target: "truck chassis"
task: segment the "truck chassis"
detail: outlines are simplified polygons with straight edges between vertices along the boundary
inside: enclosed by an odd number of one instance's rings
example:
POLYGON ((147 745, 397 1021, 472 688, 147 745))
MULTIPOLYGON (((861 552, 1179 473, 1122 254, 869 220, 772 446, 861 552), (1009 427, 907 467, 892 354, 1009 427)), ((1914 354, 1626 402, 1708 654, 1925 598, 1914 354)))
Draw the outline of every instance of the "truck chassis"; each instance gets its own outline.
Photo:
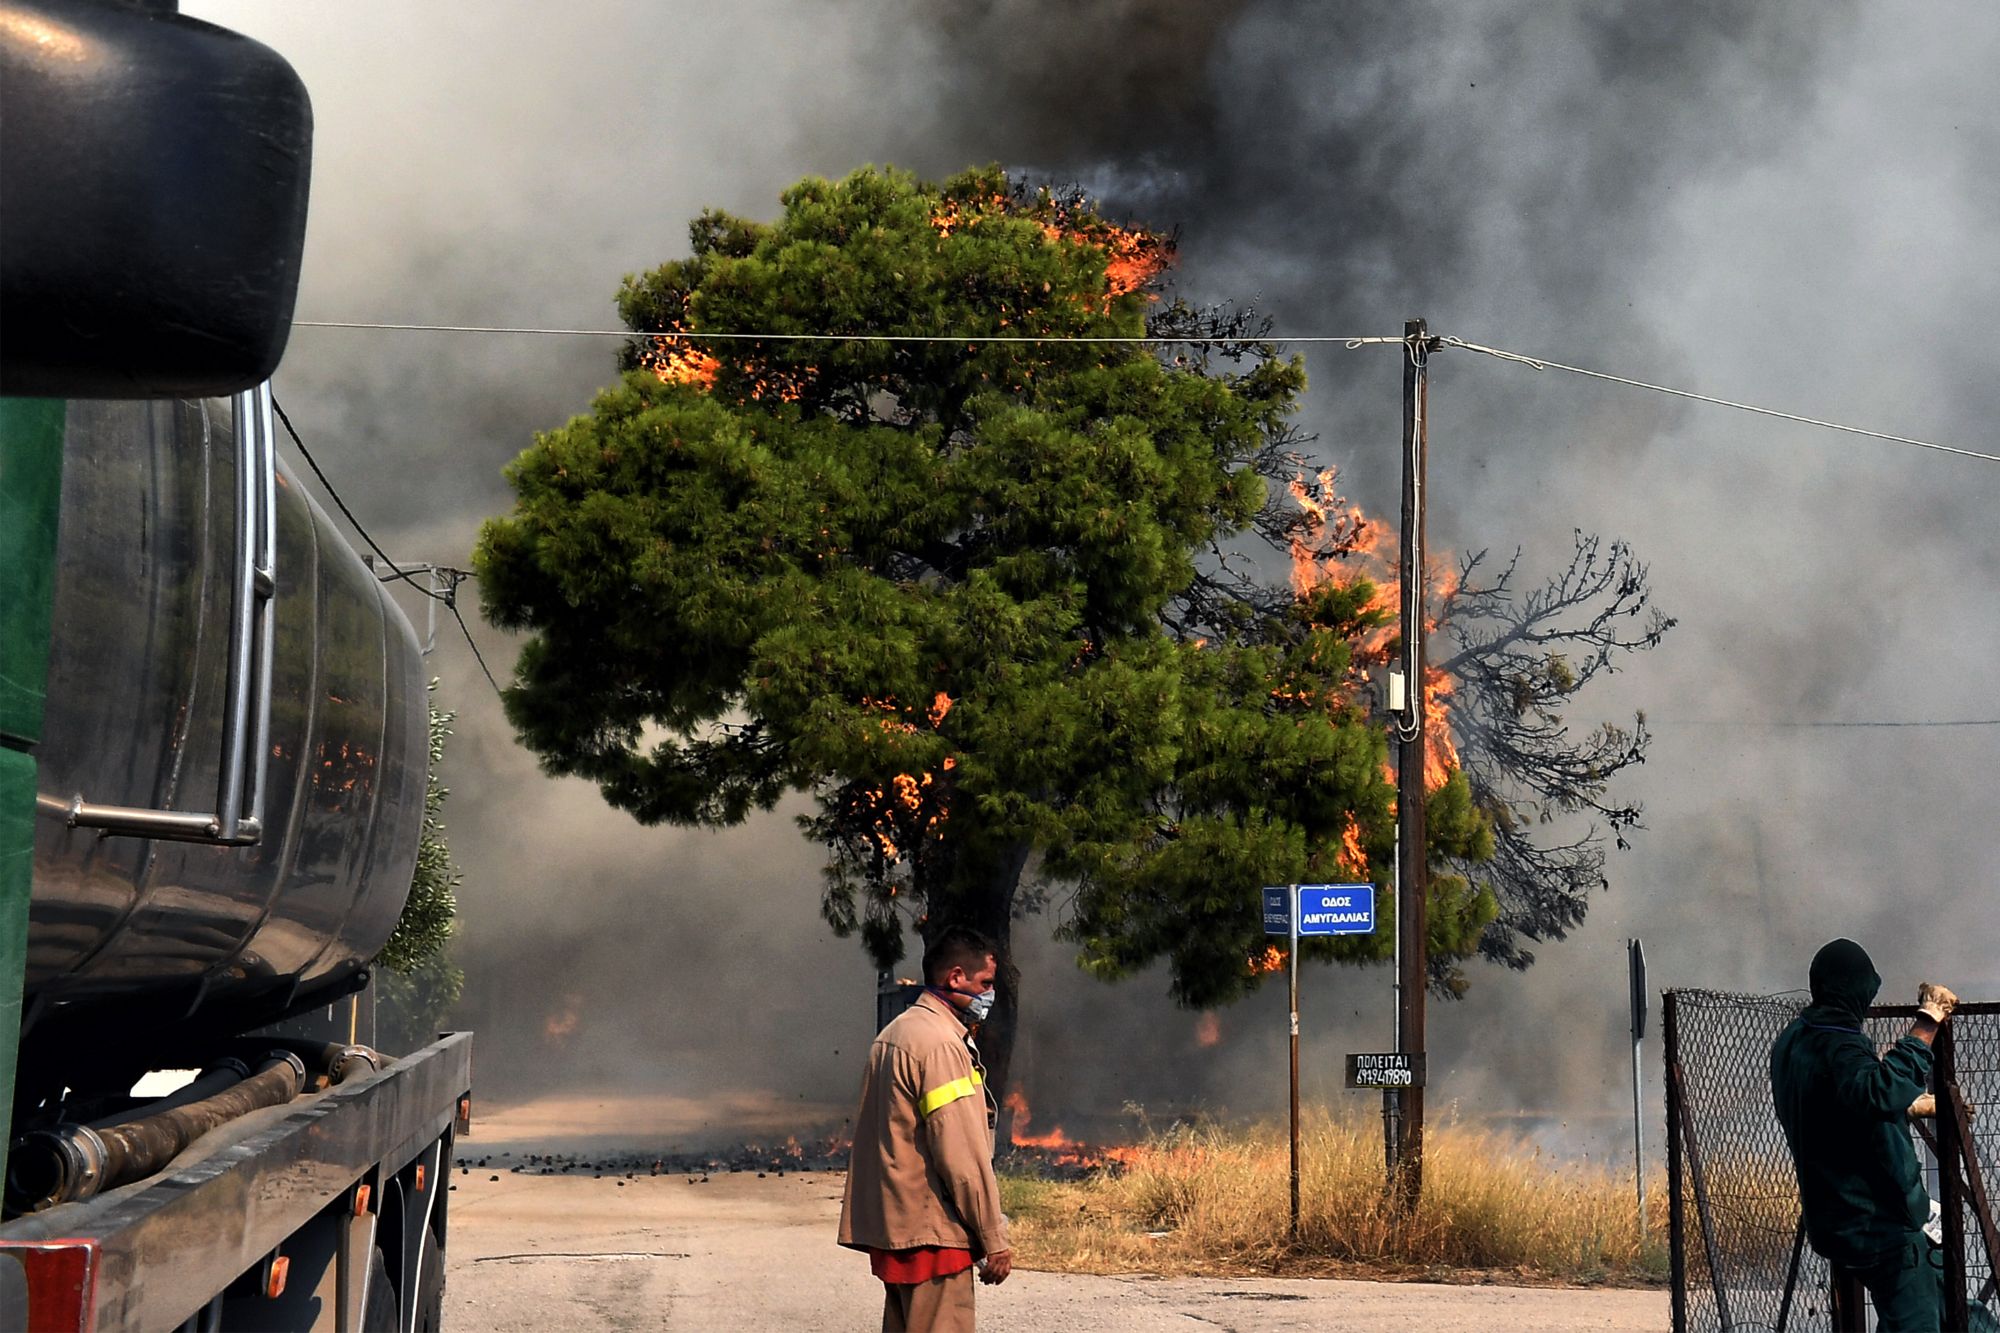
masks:
POLYGON ((94 1330, 320 1330, 419 1333, 439 1327, 453 1140, 470 1128, 471 1033, 452 1034, 365 1077, 242 1118, 205 1136, 158 1176, 0 1225, 0 1328, 90 1333, 94 1330))

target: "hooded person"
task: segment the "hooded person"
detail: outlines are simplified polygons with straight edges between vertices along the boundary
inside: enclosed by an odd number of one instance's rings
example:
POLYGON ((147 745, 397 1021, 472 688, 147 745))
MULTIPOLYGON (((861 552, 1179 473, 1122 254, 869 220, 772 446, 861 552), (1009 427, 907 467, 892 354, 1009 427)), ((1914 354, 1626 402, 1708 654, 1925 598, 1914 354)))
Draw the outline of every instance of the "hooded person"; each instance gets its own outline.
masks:
POLYGON ((1941 1321, 1942 1271, 1936 1248, 1924 1232, 1931 1210, 1906 1118, 1926 1108, 1936 1035, 1958 1001, 1950 990, 1926 982, 1919 988, 1919 1015, 1907 1034, 1880 1056, 1862 1024, 1882 982, 1866 951, 1853 940, 1837 939, 1820 948, 1810 967, 1811 1005, 1779 1035, 1771 1050, 1770 1067, 1775 1110, 1794 1160, 1807 1238, 1815 1251, 1859 1280, 1873 1298, 1881 1333, 1936 1333, 1941 1321))

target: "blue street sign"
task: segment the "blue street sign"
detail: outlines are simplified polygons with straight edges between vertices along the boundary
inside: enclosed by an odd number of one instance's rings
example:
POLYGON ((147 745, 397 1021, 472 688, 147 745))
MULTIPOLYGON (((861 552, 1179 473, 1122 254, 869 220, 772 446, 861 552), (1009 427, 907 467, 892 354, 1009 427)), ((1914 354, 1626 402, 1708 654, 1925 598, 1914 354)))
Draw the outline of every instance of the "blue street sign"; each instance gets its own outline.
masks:
POLYGON ((1299 885, 1299 935, 1329 935, 1373 933, 1375 925, 1373 884, 1299 885))
POLYGON ((1289 888, 1283 886, 1275 887, 1265 887, 1262 891, 1264 933, 1290 936, 1289 888))
MULTIPOLYGON (((1373 884, 1297 885, 1300 903, 1299 935, 1373 933, 1375 928, 1373 884)), ((1264 933, 1274 935, 1289 935, 1291 931, 1289 905, 1290 889, 1284 886, 1262 888, 1264 933)))

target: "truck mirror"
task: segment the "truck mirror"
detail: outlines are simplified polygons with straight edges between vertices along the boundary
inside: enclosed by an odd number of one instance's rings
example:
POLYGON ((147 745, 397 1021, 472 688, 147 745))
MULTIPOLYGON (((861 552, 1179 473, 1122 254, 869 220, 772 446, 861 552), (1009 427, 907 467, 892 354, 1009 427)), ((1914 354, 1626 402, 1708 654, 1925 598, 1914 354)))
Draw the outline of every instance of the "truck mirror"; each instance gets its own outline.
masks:
POLYGON ((220 396, 252 387, 271 376, 288 340, 302 254, 310 167, 311 108, 304 86, 289 64, 269 48, 226 29, 168 12, 101 0, 0 0, 0 311, 0 393, 17 396, 119 398, 220 396))

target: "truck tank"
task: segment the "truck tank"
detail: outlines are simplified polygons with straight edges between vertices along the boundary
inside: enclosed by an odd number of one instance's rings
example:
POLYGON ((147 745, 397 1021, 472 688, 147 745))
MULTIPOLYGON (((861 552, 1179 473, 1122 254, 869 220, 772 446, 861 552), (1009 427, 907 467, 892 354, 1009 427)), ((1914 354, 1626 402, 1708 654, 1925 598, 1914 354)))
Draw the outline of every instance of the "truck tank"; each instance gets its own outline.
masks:
POLYGON ((25 995, 23 1063, 60 1078, 63 1051, 156 1044, 162 1030, 192 1039, 245 1030, 352 990, 393 929, 409 887, 423 817, 428 739, 423 662, 407 619, 270 448, 268 405, 260 428, 243 395, 234 400, 71 403, 65 441, 48 710, 41 746, 25 995), (255 567, 255 541, 236 530, 262 523, 275 559, 255 659, 235 660, 246 549, 255 567), (245 827, 190 831, 202 812, 223 810, 231 743, 244 747, 245 827), (258 729, 232 693, 256 688, 268 676, 268 724, 258 729), (262 460, 267 519, 238 498, 262 460))

